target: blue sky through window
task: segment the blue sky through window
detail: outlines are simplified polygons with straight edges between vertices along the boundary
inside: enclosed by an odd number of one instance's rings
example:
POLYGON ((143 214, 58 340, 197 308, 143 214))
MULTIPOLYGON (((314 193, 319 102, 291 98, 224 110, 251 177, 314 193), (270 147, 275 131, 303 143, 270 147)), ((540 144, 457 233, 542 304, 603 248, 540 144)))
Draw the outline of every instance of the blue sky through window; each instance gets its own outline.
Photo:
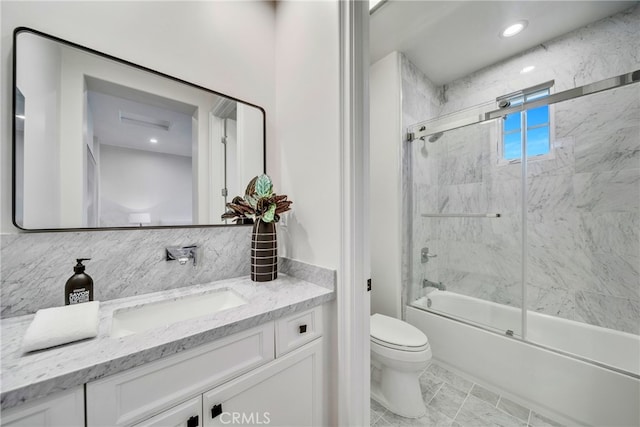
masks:
MULTIPOLYGON (((525 114, 527 126, 526 132, 527 140, 527 157, 537 156, 549 153, 550 149, 550 127, 549 106, 547 105, 507 115, 503 122, 503 157, 507 160, 517 160, 522 158, 522 124, 525 114)), ((544 90, 529 94, 524 97, 520 96, 510 100, 512 106, 521 104, 525 101, 529 101, 541 98, 549 95, 549 88, 544 90)))

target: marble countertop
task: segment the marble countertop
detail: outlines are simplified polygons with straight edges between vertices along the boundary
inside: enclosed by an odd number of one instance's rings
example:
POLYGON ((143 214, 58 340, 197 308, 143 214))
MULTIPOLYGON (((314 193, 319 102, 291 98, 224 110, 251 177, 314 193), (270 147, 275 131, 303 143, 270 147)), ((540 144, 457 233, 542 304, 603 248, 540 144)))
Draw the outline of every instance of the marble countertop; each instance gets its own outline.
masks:
POLYGON ((144 364, 212 341, 298 311, 316 306, 335 298, 335 292, 331 289, 289 276, 280 273, 277 280, 260 283, 252 282, 249 277, 237 278, 103 302, 100 305, 100 323, 98 337, 26 354, 22 353, 21 347, 23 335, 34 316, 28 315, 3 319, 0 325, 1 341, 1 408, 5 409, 144 364), (232 290, 247 300, 247 304, 131 335, 116 338, 109 336, 113 312, 119 309, 133 307, 153 302, 164 301, 226 288, 232 290))

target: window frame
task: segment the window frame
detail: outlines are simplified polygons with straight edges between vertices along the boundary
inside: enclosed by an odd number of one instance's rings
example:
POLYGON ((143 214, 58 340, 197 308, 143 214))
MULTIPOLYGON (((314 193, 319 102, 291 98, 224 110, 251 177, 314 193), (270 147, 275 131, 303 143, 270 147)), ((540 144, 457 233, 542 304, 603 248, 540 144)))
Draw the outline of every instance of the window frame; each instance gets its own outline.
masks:
MULTIPOLYGON (((553 95, 552 89, 555 81, 550 81, 496 98, 496 105, 503 101, 510 101, 522 98, 521 103, 526 103, 526 98, 544 90, 548 91, 545 97, 553 95)), ((527 161, 533 161, 555 159, 555 104, 547 104, 549 117, 548 123, 549 129, 549 152, 532 156, 527 156, 527 161)), ((506 117, 505 115, 502 120, 498 121, 499 124, 498 129, 497 145, 498 165, 511 164, 518 164, 522 162, 522 157, 513 159, 505 159, 505 148, 504 139, 506 134, 504 128, 504 121, 506 117)), ((520 135, 523 131, 522 126, 522 118, 523 114, 527 114, 528 110, 524 110, 520 112, 521 123, 519 130, 520 135)), ((524 132, 531 130, 528 127, 524 132)))

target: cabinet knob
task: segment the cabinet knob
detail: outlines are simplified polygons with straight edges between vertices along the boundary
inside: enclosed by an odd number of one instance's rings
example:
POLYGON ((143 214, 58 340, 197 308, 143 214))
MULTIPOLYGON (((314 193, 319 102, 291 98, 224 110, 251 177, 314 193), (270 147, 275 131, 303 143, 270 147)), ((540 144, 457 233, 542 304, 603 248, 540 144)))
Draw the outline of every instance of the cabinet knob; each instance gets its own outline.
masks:
POLYGON ((198 427, 199 425, 199 416, 193 416, 189 418, 187 422, 187 427, 198 427))
POLYGON ((302 334, 307 332, 307 325, 305 324, 303 324, 299 326, 299 333, 302 334))
POLYGON ((216 404, 218 405, 214 405, 211 410, 211 415, 212 419, 213 419, 222 414, 223 410, 222 409, 222 404, 216 404))

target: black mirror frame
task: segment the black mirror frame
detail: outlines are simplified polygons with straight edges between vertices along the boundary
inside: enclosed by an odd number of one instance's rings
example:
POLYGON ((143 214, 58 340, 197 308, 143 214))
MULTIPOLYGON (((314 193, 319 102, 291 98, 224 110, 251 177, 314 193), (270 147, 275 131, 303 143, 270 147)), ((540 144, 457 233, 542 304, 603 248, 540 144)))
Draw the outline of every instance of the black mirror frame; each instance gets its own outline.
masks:
POLYGON ((141 71, 145 71, 164 78, 229 99, 258 109, 263 114, 263 173, 266 173, 266 113, 263 107, 251 103, 201 86, 181 79, 128 61, 60 38, 28 27, 15 27, 13 34, 12 95, 12 200, 12 222, 15 227, 25 232, 53 232, 84 231, 127 230, 169 229, 180 228, 207 228, 214 227, 247 226, 247 224, 213 224, 179 225, 133 227, 99 227, 89 228, 85 227, 65 228, 26 229, 16 223, 16 127, 15 123, 17 87, 17 36, 23 32, 28 32, 71 47, 132 67, 141 71))

